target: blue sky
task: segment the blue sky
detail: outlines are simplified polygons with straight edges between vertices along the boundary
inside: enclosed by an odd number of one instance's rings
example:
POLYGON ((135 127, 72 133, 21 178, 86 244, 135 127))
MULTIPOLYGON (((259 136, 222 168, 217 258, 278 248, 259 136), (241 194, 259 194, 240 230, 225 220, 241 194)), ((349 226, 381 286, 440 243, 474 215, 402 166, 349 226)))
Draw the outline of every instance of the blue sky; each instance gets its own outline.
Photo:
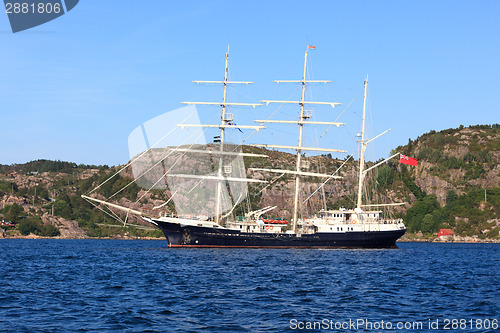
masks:
MULTIPOLYGON (((349 124, 318 146, 342 148, 354 153, 354 133, 359 130, 364 77, 369 74, 369 138, 391 127, 391 132, 374 142, 370 160, 388 156, 390 150, 432 129, 438 130, 473 124, 490 124, 500 122, 498 103, 500 92, 500 2, 495 1, 147 1, 114 1, 82 0, 72 11, 51 22, 24 32, 12 34, 6 13, 0 15, 0 38, 3 46, 0 55, 0 115, 2 126, 0 132, 0 164, 22 163, 40 158, 65 160, 79 163, 118 165, 129 161, 127 137, 136 127, 152 118, 182 106, 180 102, 187 100, 221 100, 219 87, 195 85, 192 80, 219 80, 223 78, 224 54, 230 45, 230 79, 255 81, 254 85, 230 90, 231 101, 254 102, 261 99, 296 98, 299 87, 271 83, 276 79, 300 79, 306 43, 317 46, 310 54, 309 79, 331 79, 329 86, 317 85, 307 92, 310 99, 343 102, 336 110, 321 108, 314 114, 323 120, 334 120, 355 97, 354 102, 339 119, 349 124)), ((251 139, 255 142, 272 141, 294 146, 296 128, 269 127, 279 133, 262 132, 251 139)), ((263 108, 235 110, 240 124, 268 117, 276 108, 263 108)), ((276 113, 275 119, 293 119, 297 110, 288 109, 276 113)), ((212 119, 217 120, 217 109, 203 110, 199 113, 215 115, 212 119)), ((323 127, 311 131, 322 132, 323 127)))

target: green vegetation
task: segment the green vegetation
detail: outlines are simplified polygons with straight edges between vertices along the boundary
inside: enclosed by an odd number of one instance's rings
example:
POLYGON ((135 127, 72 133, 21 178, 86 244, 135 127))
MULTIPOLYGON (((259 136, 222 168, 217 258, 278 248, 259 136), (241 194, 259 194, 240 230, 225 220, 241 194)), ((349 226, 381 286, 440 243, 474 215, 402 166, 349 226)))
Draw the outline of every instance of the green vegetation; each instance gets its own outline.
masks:
POLYGON ((419 152, 417 159, 437 164, 429 169, 433 175, 441 175, 452 169, 465 171, 464 180, 470 180, 479 178, 485 176, 485 170, 484 166, 486 165, 490 168, 494 167, 496 163, 488 149, 467 152, 463 157, 459 159, 454 156, 450 156, 441 149, 437 148, 425 147, 419 152))
POLYGON ((418 158, 419 166, 415 168, 404 166, 399 166, 395 163, 381 167, 374 182, 381 191, 387 190, 391 184, 401 178, 405 188, 410 190, 417 200, 407 212, 405 220, 410 232, 416 232, 420 231, 426 234, 436 233, 440 228, 451 228, 458 234, 463 236, 498 237, 498 228, 495 224, 486 222, 499 218, 500 199, 499 198, 500 174, 492 176, 491 171, 495 169, 499 163, 500 147, 499 124, 492 125, 480 125, 443 130, 439 132, 431 131, 422 135, 414 141, 410 140, 407 145, 398 147, 395 151, 418 158), (415 184, 417 178, 419 184, 426 184, 426 190, 432 193, 439 188, 430 186, 434 181, 428 182, 426 178, 429 175, 444 181, 463 194, 459 195, 453 190, 448 191, 445 202, 440 204, 434 194, 429 195, 415 184), (397 171, 401 170, 401 175, 396 177, 397 171), (485 201, 485 188, 486 187, 487 200, 485 201))
POLYGON ((448 191, 445 206, 441 207, 434 195, 428 195, 418 201, 408 210, 405 218, 405 222, 410 232, 416 232, 420 231, 427 234, 435 233, 441 228, 453 228, 456 234, 464 236, 478 235, 483 238, 488 237, 498 237, 498 228, 493 224, 486 222, 498 217, 500 213, 500 186, 486 190, 487 201, 485 202, 485 189, 476 189, 472 190, 466 194, 459 196, 452 190, 448 191), (483 234, 483 230, 489 230, 488 234, 483 234))
POLYGON ((55 226, 51 225, 44 225, 40 217, 38 216, 33 216, 22 220, 18 225, 19 232, 23 235, 28 235, 33 232, 36 235, 46 237, 53 237, 61 235, 59 231, 55 226))
POLYGON ((11 193, 15 193, 18 191, 18 187, 15 183, 8 181, 0 180, 0 195, 3 195, 11 193))
POLYGON ((25 173, 36 172, 40 173, 47 172, 55 172, 71 174, 80 169, 108 169, 109 167, 105 165, 104 166, 86 165, 82 164, 78 165, 76 163, 61 161, 54 161, 41 159, 22 164, 16 164, 8 166, 6 165, 0 165, 0 173, 6 173, 14 171, 21 173, 25 173))
POLYGON ((10 222, 17 223, 21 220, 20 219, 25 217, 24 211, 22 207, 16 203, 11 204, 13 205, 7 205, 2 209, 0 210, 0 214, 2 214, 5 216, 5 220, 10 222))
POLYGON ((439 204, 435 195, 428 195, 423 198, 419 199, 407 212, 405 222, 409 231, 412 232, 422 231, 424 233, 431 233, 436 231, 439 229, 443 217, 440 213, 440 208, 439 204))
MULTIPOLYGON (((130 200, 137 200, 137 195, 140 189, 133 181, 133 179, 127 178, 117 175, 110 179, 109 179, 116 171, 112 170, 111 172, 103 173, 96 177, 97 178, 95 183, 99 184, 103 184, 99 189, 99 193, 105 196, 105 197, 109 197, 118 193, 119 193, 120 197, 125 197, 130 200), (104 183, 108 178, 108 182, 104 183)), ((90 185, 87 181, 85 185, 90 185)), ((91 190, 90 186, 89 186, 88 190, 91 190)))
MULTIPOLYGON (((73 185, 76 189, 76 193, 71 193, 67 191, 61 191, 54 202, 50 203, 45 206, 46 209, 53 209, 54 215, 77 221, 79 226, 91 237, 110 237, 118 234, 123 235, 127 233, 143 237, 160 237, 162 234, 145 230, 140 230, 132 231, 134 228, 122 228, 101 226, 100 224, 117 224, 114 219, 102 211, 96 208, 81 197, 82 194, 85 194, 94 188, 97 184, 101 184, 116 172, 114 169, 109 170, 103 169, 89 178, 82 180, 74 180, 73 185)), ((117 174, 98 189, 98 193, 107 197, 113 195, 119 191, 119 198, 124 197, 132 201, 136 201, 139 188, 134 182, 130 186, 124 187, 132 181, 117 174)))
MULTIPOLYGON (((0 196, 6 195, 21 198, 23 204, 33 204, 33 198, 37 208, 63 218, 77 221, 90 237, 107 237, 125 234, 140 237, 162 237, 161 231, 144 230, 131 227, 105 227, 100 224, 109 225, 117 224, 115 220, 83 199, 80 195, 85 194, 114 174, 116 169, 103 166, 78 165, 74 163, 57 161, 39 160, 20 165, 4 166, 0 164, 0 169, 5 175, 0 182, 0 196), (27 187, 18 186, 15 182, 9 179, 12 172, 34 176, 37 181, 38 185, 27 187), (94 169, 92 175, 85 179, 81 179, 77 175, 87 169, 94 169), (42 172, 49 172, 46 176, 39 175, 42 172), (47 180, 51 185, 49 189, 47 185, 47 180), (37 170, 38 174, 32 173, 37 170)), ((42 236, 50 237, 59 235, 57 228, 50 225, 44 225, 39 216, 39 211, 32 209, 28 212, 24 210, 22 205, 15 203, 1 208, 0 213, 5 220, 15 222, 18 230, 24 235, 31 233, 42 236)), ((134 183, 128 186, 130 179, 116 175, 97 190, 99 194, 108 197, 118 192, 117 198, 126 198, 132 201, 138 200, 139 187, 134 183)), ((133 217, 129 217, 131 223, 136 222, 133 217)))
POLYGON ((461 179, 461 183, 485 177, 486 171, 494 168, 498 163, 497 157, 491 151, 500 151, 500 139, 497 135, 500 124, 494 124, 492 125, 483 125, 469 126, 467 129, 462 126, 457 129, 447 129, 439 132, 431 131, 422 135, 414 141, 410 140, 407 146, 397 148, 396 150, 410 156, 415 156, 418 160, 427 162, 432 164, 429 170, 432 175, 440 177, 450 181, 449 174, 450 170, 461 170, 465 173, 461 179), (457 153, 460 147, 466 150, 465 154, 457 153))
POLYGON ((341 208, 342 207, 346 208, 349 207, 354 207, 356 203, 356 199, 354 194, 350 194, 352 195, 346 195, 342 197, 338 200, 333 203, 329 202, 327 202, 327 209, 337 210, 341 208))

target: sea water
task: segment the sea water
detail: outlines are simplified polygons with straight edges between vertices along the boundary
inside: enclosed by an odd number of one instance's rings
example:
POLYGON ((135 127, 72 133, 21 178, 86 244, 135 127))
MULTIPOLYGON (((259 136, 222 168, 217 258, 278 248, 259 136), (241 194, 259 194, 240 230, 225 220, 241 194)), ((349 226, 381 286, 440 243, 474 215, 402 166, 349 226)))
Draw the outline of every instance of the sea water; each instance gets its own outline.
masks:
POLYGON ((0 240, 0 332, 281 332, 285 331, 380 332, 433 332, 442 330, 468 332, 497 332, 500 318, 500 244, 476 244, 398 243, 398 249, 370 250, 259 249, 168 249, 164 241, 114 240, 0 240))

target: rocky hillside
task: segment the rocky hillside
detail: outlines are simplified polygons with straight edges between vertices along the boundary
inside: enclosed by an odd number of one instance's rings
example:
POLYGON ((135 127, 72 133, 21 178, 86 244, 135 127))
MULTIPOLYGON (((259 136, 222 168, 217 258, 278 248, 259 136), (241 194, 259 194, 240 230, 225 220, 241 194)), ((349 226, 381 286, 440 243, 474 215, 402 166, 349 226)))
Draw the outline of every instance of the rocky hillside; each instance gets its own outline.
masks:
POLYGON ((481 237, 497 237, 500 225, 500 125, 483 125, 444 130, 439 132, 432 131, 421 136, 414 141, 410 140, 406 146, 395 148, 406 155, 418 158, 418 167, 405 167, 404 171, 408 176, 407 182, 412 182, 419 188, 414 188, 412 200, 413 206, 407 211, 406 218, 407 222, 413 231, 435 231, 440 227, 450 227, 457 233, 464 235, 477 235, 481 237))
MULTIPOLYGON (((367 176, 364 203, 404 202, 404 205, 385 210, 386 214, 396 217, 403 217, 411 232, 434 237, 441 228, 452 228, 457 235, 482 238, 498 238, 500 222, 500 125, 464 127, 427 133, 393 151, 417 158, 417 167, 402 165, 397 158, 382 165, 367 176)), ((135 228, 118 228, 119 223, 108 214, 94 207, 79 197, 87 193, 119 170, 117 167, 78 165, 66 162, 39 160, 20 165, 0 166, 0 219, 17 222, 16 232, 52 236, 58 234, 62 237, 75 238, 90 237, 161 236, 161 233, 135 228)), ((294 178, 289 174, 273 174, 253 168, 295 169, 295 155, 252 147, 243 147, 246 152, 269 155, 269 158, 245 157, 247 176, 269 181, 271 185, 251 184, 248 199, 236 208, 234 214, 241 215, 249 209, 256 209, 266 206, 277 206, 270 217, 291 218, 293 204, 294 178)), ((356 200, 358 161, 350 160, 336 173, 344 179, 328 182, 321 190, 317 191, 324 180, 313 177, 305 177, 302 182, 300 197, 302 215, 313 214, 323 208, 354 207, 356 200), (316 195, 306 200, 316 190, 316 195)), ((113 196, 111 200, 119 204, 137 209, 151 210, 171 197, 169 192, 154 190, 148 193, 134 184, 127 186, 132 178, 132 171, 127 168, 108 181, 95 192, 101 200, 113 196)), ((303 158, 302 167, 304 171, 331 174, 345 162, 319 155, 303 158)), ((164 214, 176 211, 174 206, 170 203, 162 208, 164 214)), ((142 227, 148 227, 141 221, 132 217, 129 223, 142 227)))
POLYGON ((445 204, 448 191, 453 190, 459 195, 466 193, 475 188, 487 188, 498 187, 500 183, 500 125, 492 126, 476 126, 465 128, 443 130, 439 132, 432 131, 421 136, 414 141, 410 140, 407 146, 397 148, 410 156, 415 156, 420 162, 416 169, 411 171, 415 178, 417 185, 425 192, 435 194, 441 204, 445 204))
MULTIPOLYGON (((148 227, 141 221, 133 217, 127 222, 141 226, 137 227, 119 228, 120 224, 106 213, 94 207, 81 198, 80 194, 85 194, 116 172, 116 168, 110 168, 106 166, 92 166, 56 161, 39 160, 20 165, 0 166, 0 221, 15 223, 15 227, 2 226, 8 236, 52 237, 57 236, 63 238, 114 237, 162 237, 161 232, 144 229, 148 227)), ((101 198, 128 183, 128 179, 118 176, 101 187, 98 192, 101 198)), ((140 190, 135 186, 129 186, 122 194, 119 202, 131 206, 131 199, 136 198, 140 190)))

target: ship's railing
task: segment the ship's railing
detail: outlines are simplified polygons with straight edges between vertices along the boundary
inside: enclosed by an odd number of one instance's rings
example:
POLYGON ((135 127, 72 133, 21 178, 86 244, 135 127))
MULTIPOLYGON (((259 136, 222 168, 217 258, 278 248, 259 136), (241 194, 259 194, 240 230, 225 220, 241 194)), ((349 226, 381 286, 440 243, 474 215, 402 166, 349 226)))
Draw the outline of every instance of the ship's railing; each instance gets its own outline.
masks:
POLYGON ((367 220, 365 219, 364 223, 377 224, 399 224, 403 222, 403 219, 399 218, 401 219, 384 219, 378 220, 380 219, 374 219, 370 220, 370 219, 367 220))
POLYGON ((158 217, 160 217, 162 216, 162 212, 160 210, 144 208, 138 208, 139 211, 149 215, 158 215, 158 217))
POLYGON ((163 212, 165 213, 160 213, 160 217, 177 218, 186 219, 196 221, 212 221, 209 216, 201 215, 193 215, 187 214, 183 215, 179 215, 175 213, 171 213, 163 212))
POLYGON ((360 220, 354 219, 347 220, 339 218, 318 218, 317 216, 304 220, 302 224, 306 225, 333 224, 345 225, 360 224, 398 224, 403 223, 403 219, 399 218, 400 219, 385 219, 369 218, 365 218, 360 220))

